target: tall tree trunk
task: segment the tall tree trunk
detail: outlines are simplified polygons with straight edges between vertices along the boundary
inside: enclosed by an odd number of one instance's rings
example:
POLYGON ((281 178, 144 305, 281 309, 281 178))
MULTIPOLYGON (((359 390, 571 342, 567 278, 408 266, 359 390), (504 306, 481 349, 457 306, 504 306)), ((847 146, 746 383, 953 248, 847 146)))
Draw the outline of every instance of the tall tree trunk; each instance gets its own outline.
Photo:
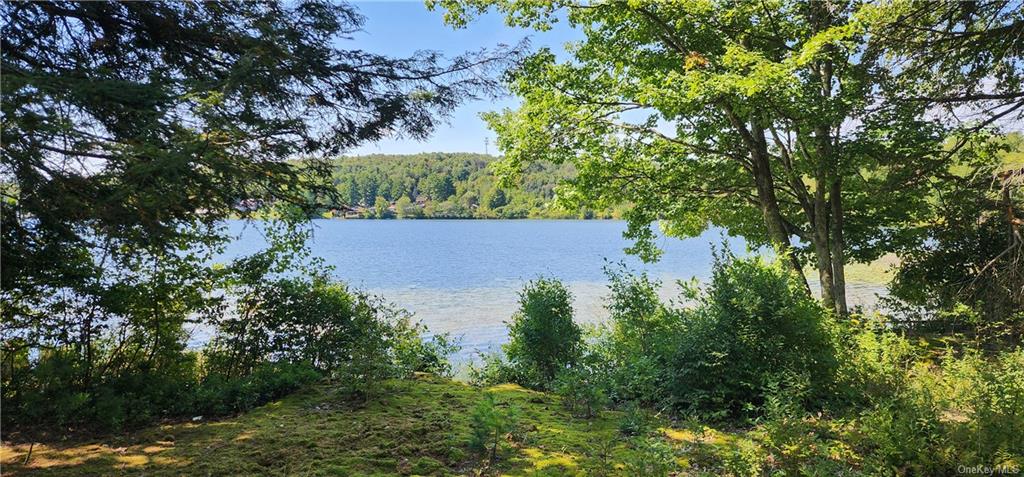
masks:
MULTIPOLYGON (((845 245, 842 238, 843 212, 841 205, 841 196, 840 169, 832 147, 831 125, 821 120, 814 129, 817 153, 817 167, 816 174, 814 239, 822 291, 822 298, 826 305, 834 309, 840 317, 847 313, 846 305, 844 263, 845 259, 844 249, 845 245), (828 202, 824 199, 828 189, 828 202), (830 179, 829 173, 836 175, 830 179)), ((815 63, 814 71, 820 83, 821 103, 826 104, 831 100, 833 91, 833 62, 826 58, 815 63)), ((824 31, 832 25, 831 16, 826 3, 812 3, 809 9, 811 22, 816 32, 824 31)), ((831 51, 831 47, 827 45, 822 50, 827 52, 831 51)))
POLYGON ((826 181, 824 171, 820 167, 816 177, 816 182, 814 194, 814 215, 812 240, 815 251, 816 262, 821 290, 821 298, 826 307, 835 308, 833 270, 832 258, 829 243, 829 205, 826 199, 826 181))
MULTIPOLYGON (((833 231, 836 227, 835 221, 843 218, 835 216, 836 206, 840 198, 839 194, 840 190, 836 185, 839 176, 832 146, 832 136, 829 126, 820 122, 814 129, 817 153, 817 169, 816 174, 814 239, 820 279, 822 290, 821 294, 824 304, 841 315, 845 314, 845 290, 837 290, 845 285, 845 276, 836 281, 836 274, 842 274, 841 270, 837 272, 835 251, 831 249, 835 243, 833 231), (829 172, 834 172, 836 176, 830 184, 829 172)), ((816 68, 821 84, 822 102, 831 99, 833 74, 831 61, 820 61, 816 68)))
POLYGON ((845 318, 848 314, 848 309, 846 295, 845 268, 845 244, 843 236, 844 216, 841 193, 842 189, 841 175, 837 174, 835 179, 832 183, 830 194, 831 212, 832 221, 830 230, 831 234, 831 245, 834 285, 835 308, 838 316, 845 318))
POLYGON ((729 103, 724 101, 719 101, 720 106, 732 125, 740 135, 750 154, 749 168, 753 176, 758 196, 758 205, 761 210, 770 242, 777 247, 785 257, 784 261, 796 276, 803 278, 803 272, 799 260, 793 252, 790 240, 790 235, 786 228, 775 192, 774 180, 772 176, 765 134, 765 128, 759 124, 757 118, 750 118, 750 129, 747 125, 745 120, 737 115, 729 103))
MULTIPOLYGON (((785 257, 785 261, 793 273, 802 278, 803 270, 799 260, 793 252, 789 234, 785 225, 775 192, 775 187, 768 158, 766 145, 764 139, 763 129, 754 128, 754 131, 760 131, 760 144, 758 150, 752 156, 753 170, 758 199, 770 240, 785 257)), ((755 137, 759 136, 755 132, 755 137)))

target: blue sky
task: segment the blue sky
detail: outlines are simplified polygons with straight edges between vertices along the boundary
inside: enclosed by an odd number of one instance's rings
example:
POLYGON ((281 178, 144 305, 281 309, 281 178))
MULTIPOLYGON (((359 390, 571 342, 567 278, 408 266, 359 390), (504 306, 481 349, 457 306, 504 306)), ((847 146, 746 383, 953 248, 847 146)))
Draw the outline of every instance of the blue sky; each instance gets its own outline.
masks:
MULTIPOLYGON (((512 45, 526 37, 530 37, 531 49, 547 46, 557 53, 564 52, 563 45, 582 36, 580 32, 570 29, 564 22, 556 24, 552 30, 543 32, 507 27, 501 16, 493 13, 477 19, 464 29, 455 30, 443 23, 443 10, 429 11, 422 2, 353 2, 366 19, 364 31, 355 35, 353 41, 345 41, 342 48, 355 48, 396 57, 412 56, 417 50, 437 50, 450 57, 468 51, 494 47, 501 43, 512 45)), ((495 153, 494 136, 479 117, 479 113, 518 105, 518 100, 512 96, 493 101, 485 100, 464 104, 429 139, 422 141, 407 139, 387 139, 353 149, 349 154, 441 152, 485 152, 484 138, 490 137, 489 153, 495 153)))

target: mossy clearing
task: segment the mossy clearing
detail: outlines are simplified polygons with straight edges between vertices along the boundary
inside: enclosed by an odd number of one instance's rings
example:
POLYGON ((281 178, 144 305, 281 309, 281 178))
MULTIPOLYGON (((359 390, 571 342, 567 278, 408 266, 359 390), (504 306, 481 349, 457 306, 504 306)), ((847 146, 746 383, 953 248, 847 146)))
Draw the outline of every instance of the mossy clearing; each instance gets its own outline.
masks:
MULTIPOLYGON (((627 462, 644 459, 618 428, 623 413, 609 410, 589 419, 573 417, 556 396, 532 391, 510 384, 480 389, 448 379, 419 374, 412 379, 388 381, 364 404, 345 399, 335 386, 320 384, 232 419, 167 424, 100 440, 69 440, 65 442, 4 442, 0 458, 5 475, 404 475, 625 475, 627 462), (506 437, 496 462, 489 464, 467 448, 471 410, 485 392, 493 392, 500 404, 519 408, 519 430, 506 437), (30 446, 33 452, 25 463, 30 446)), ((650 434, 681 456, 690 448, 705 443, 713 446, 725 443, 724 434, 709 430, 674 428, 654 418, 650 434)), ((689 465, 688 458, 676 457, 682 469, 689 465)))

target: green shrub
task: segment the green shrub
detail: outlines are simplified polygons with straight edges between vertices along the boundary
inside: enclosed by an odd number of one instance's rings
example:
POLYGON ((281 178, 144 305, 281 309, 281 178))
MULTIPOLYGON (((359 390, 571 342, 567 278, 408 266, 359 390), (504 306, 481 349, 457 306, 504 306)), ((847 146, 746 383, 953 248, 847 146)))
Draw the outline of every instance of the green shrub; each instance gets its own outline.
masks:
POLYGON ((883 399, 903 391, 907 384, 907 373, 922 356, 914 346, 906 339, 892 330, 888 323, 875 317, 854 316, 852 322, 844 332, 846 345, 841 353, 843 357, 837 382, 847 403, 856 407, 876 404, 883 399))
POLYGON ((744 458, 733 460, 733 465, 742 462, 747 469, 755 469, 759 473, 786 475, 858 475, 854 470, 857 457, 849 445, 836 438, 843 421, 822 419, 821 413, 807 413, 803 407, 807 386, 806 380, 799 376, 791 376, 769 384, 763 409, 763 416, 758 419, 758 426, 748 433, 748 438, 739 440, 740 446, 732 455, 744 458))
MULTIPOLYGON (((132 364, 103 361, 110 369, 101 374, 88 368, 84 354, 73 349, 58 348, 45 351, 31 359, 18 360, 10 369, 17 378, 17 385, 3 387, 4 424, 13 427, 28 425, 40 428, 52 426, 64 429, 86 427, 98 431, 116 431, 145 424, 156 418, 174 416, 187 407, 197 379, 198 371, 194 353, 157 353, 157 358, 149 362, 132 364), (83 381, 82 376, 91 376, 90 381, 83 381)), ((106 360, 110 353, 111 342, 101 341, 93 344, 91 352, 95 360, 106 360)), ((121 345, 142 353, 144 349, 121 345)))
POLYGON ((451 363, 448 358, 460 349, 460 345, 447 334, 432 335, 428 339, 423 336, 428 331, 424 326, 416 324, 404 326, 398 332, 393 346, 395 358, 400 375, 405 376, 415 372, 423 372, 445 377, 451 377, 453 372, 451 363))
POLYGON ((919 363, 904 374, 904 381, 898 392, 875 398, 876 404, 864 412, 861 421, 861 431, 866 438, 870 464, 881 471, 936 475, 956 473, 960 465, 1014 468, 1024 468, 1024 437, 1020 431, 1024 426, 1024 350, 1009 351, 988 357, 970 349, 960 357, 948 352, 937 368, 926 363, 919 363))
POLYGON ((603 436, 598 435, 594 435, 588 444, 580 468, 584 471, 584 475, 602 477, 616 475, 620 475, 616 467, 615 456, 615 451, 621 442, 615 434, 608 434, 603 436))
POLYGON ((949 467, 948 456, 939 450, 947 448, 945 429, 940 420, 941 410, 930 389, 925 388, 914 391, 905 391, 891 397, 865 412, 860 421, 860 429, 866 439, 865 446, 868 450, 868 464, 878 472, 894 474, 929 475, 941 475, 943 469, 949 467))
POLYGON ((660 337, 672 330, 672 323, 662 314, 663 308, 656 292, 661 282, 652 280, 644 273, 638 275, 632 274, 623 267, 616 269, 605 267, 605 273, 609 279, 609 286, 611 293, 608 299, 609 320, 612 324, 612 339, 620 350, 631 355, 651 355, 660 337))
POLYGON ((329 282, 305 282, 298 278, 271 282, 249 290, 269 293, 263 297, 251 294, 229 306, 211 311, 224 314, 216 337, 202 353, 186 351, 178 338, 155 350, 123 341, 99 340, 92 344, 91 359, 106 366, 102 374, 87 370, 85 355, 77 350, 60 348, 44 351, 31 359, 23 353, 5 353, 5 377, 16 376, 18 386, 4 386, 4 425, 50 425, 65 428, 85 427, 100 431, 114 431, 141 426, 160 418, 201 415, 210 416, 238 413, 283 396, 326 375, 332 377, 352 393, 365 398, 373 384, 387 378, 407 376, 416 371, 443 373, 451 371, 446 357, 455 347, 444 334, 425 341, 421 338, 426 328, 413 324, 406 312, 385 306, 380 300, 329 282), (152 358, 135 362, 119 361, 116 357, 132 353, 152 358), (92 381, 84 381, 82 377, 93 375, 92 381))
POLYGON ((514 430, 518 421, 518 409, 506 403, 498 403, 492 393, 485 393, 483 397, 474 408, 470 415, 470 427, 471 431, 469 445, 471 449, 485 456, 492 462, 496 459, 499 449, 499 445, 503 437, 514 430))
POLYGON ((243 412, 265 403, 282 397, 304 386, 320 379, 321 375, 309 365, 282 362, 261 364, 250 375, 239 377, 229 377, 221 375, 207 376, 197 387, 190 412, 197 415, 222 415, 243 412))
POLYGON ((641 406, 634 402, 630 402, 625 405, 622 419, 620 420, 618 429, 621 434, 627 436, 638 436, 646 434, 651 429, 651 420, 647 413, 641 406))
POLYGON ((673 448, 661 438, 651 437, 649 438, 637 438, 630 442, 631 451, 626 456, 624 463, 624 468, 626 475, 640 477, 666 477, 678 469, 673 448))
POLYGON ((712 281, 704 294, 690 292, 698 305, 683 315, 675 353, 671 360, 667 386, 668 393, 678 407, 712 417, 752 417, 757 415, 769 385, 787 376, 805 376, 808 384, 804 405, 819 405, 832 396, 838 365, 836 328, 832 319, 779 262, 765 262, 759 257, 737 258, 727 252, 715 258, 712 281))
POLYGON ((594 352, 603 355, 606 362, 606 373, 610 382, 610 395, 616 402, 634 401, 650 405, 665 400, 664 383, 671 372, 669 365, 676 348, 676 340, 683 331, 681 327, 681 312, 663 305, 659 300, 657 290, 661 284, 644 274, 634 275, 624 268, 616 269, 606 268, 611 292, 608 301, 610 331, 598 338, 594 352))
POLYGON ((73 428, 112 431, 144 425, 157 418, 238 413, 279 397, 323 376, 332 378, 354 394, 365 397, 375 383, 387 378, 407 376, 416 371, 450 373, 447 357, 456 347, 444 334, 424 341, 425 328, 413 322, 409 313, 331 280, 327 269, 303 245, 307 236, 290 226, 280 230, 268 226, 269 248, 225 265, 193 270, 170 258, 131 276, 133 282, 112 285, 111 299, 88 313, 96 312, 96 320, 82 324, 74 339, 34 337, 46 346, 30 344, 24 337, 0 341, 0 389, 4 408, 2 424, 10 428, 23 426, 73 428), (213 339, 201 353, 186 349, 184 323, 197 317, 217 330, 213 339), (189 276, 188 287, 166 286, 166 276, 189 276))
POLYGON ((951 397, 949 407, 962 414, 962 419, 952 419, 954 444, 962 450, 961 459, 967 462, 990 462, 994 465, 1014 466, 1024 468, 1024 387, 1024 350, 1018 349, 1014 351, 1004 352, 990 359, 976 352, 972 352, 959 359, 948 357, 941 368, 951 397))
POLYGON ((893 331, 883 320, 869 319, 863 323, 849 327, 847 335, 850 345, 846 351, 840 381, 855 419, 855 426, 858 430, 855 441, 864 457, 866 467, 874 472, 887 474, 906 473, 925 475, 944 473, 949 466, 950 455, 945 450, 949 444, 947 429, 942 420, 943 410, 941 386, 936 373, 910 341, 893 331))
POLYGON ((886 329, 873 326, 851 327, 847 336, 852 345, 844 356, 844 375, 857 374, 860 378, 840 384, 858 388, 863 395, 824 412, 809 412, 804 405, 809 384, 804 376, 795 375, 768 384, 761 415, 753 428, 724 446, 699 446, 699 466, 715 472, 740 475, 954 475, 962 473, 965 465, 1000 469, 1020 469, 1024 446, 1019 430, 1024 423, 1024 352, 1018 350, 989 355, 970 349, 946 353, 936 360, 925 359, 909 341, 886 329))
POLYGON ((559 280, 541 278, 528 283, 520 293, 519 308, 509 325, 510 342, 502 348, 510 364, 516 369, 520 385, 542 389, 549 389, 558 372, 575 363, 582 347, 581 330, 573 320, 572 295, 559 280))
POLYGON ((469 382, 473 385, 480 387, 496 385, 506 383, 521 383, 527 381, 500 353, 492 353, 480 354, 480 363, 474 362, 469 363, 466 370, 469 382))
POLYGON ((562 370, 556 378, 554 386, 555 392, 562 397, 563 404, 577 417, 590 418, 596 415, 609 401, 606 389, 606 380, 597 366, 597 356, 589 355, 581 359, 574 365, 562 370))
POLYGON ((376 383, 388 378, 407 376, 416 371, 447 373, 451 370, 446 357, 457 347, 443 334, 426 341, 421 338, 426 328, 413 322, 409 313, 389 305, 379 298, 356 291, 321 277, 305 278, 297 277, 243 285, 233 291, 241 297, 218 321, 218 333, 206 350, 210 373, 231 377, 242 377, 253 373, 265 363, 303 363, 333 379, 353 395, 366 399, 376 383))

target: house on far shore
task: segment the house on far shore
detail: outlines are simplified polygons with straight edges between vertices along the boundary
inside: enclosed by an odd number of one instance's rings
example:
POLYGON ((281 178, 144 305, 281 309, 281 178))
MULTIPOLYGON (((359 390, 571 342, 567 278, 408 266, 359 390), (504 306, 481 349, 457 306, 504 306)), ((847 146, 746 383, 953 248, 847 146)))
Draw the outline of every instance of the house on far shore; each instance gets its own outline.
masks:
POLYGON ((257 199, 246 199, 238 202, 235 206, 235 210, 239 212, 253 212, 258 210, 265 205, 264 201, 257 199))
POLYGON ((344 205, 330 210, 333 217, 338 218, 343 218, 347 219, 360 218, 364 217, 366 211, 366 207, 360 206, 351 206, 344 205))

